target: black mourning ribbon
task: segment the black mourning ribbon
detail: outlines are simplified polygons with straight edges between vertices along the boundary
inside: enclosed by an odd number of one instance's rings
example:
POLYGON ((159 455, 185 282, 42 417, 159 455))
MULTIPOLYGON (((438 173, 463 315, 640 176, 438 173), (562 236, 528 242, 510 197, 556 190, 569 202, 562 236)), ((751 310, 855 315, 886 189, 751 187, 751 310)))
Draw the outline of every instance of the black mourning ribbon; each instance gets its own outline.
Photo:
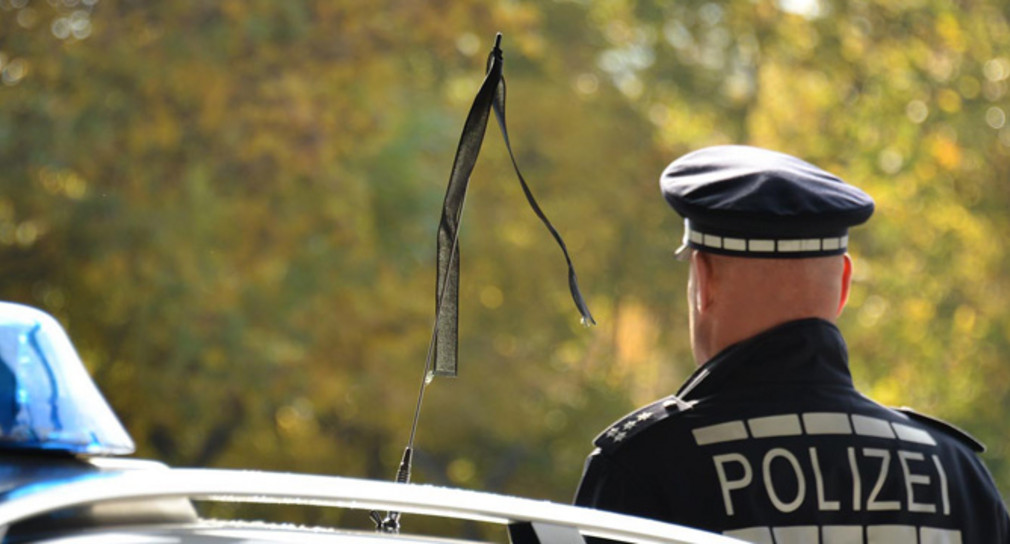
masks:
MULTIPOLYGON (((498 33, 487 63, 486 76, 474 100, 465 122, 451 171, 438 231, 437 246, 436 315, 425 366, 425 374, 421 383, 409 438, 395 478, 398 483, 408 483, 410 479, 414 441, 426 384, 435 376, 457 376, 459 258, 458 237, 461 214, 468 183, 482 144, 491 110, 494 111, 513 165, 528 203, 556 240, 564 255, 567 265, 570 292, 585 325, 596 325, 579 289, 575 271, 564 241, 540 208, 519 169, 513 153, 505 121, 505 84, 502 72, 501 34, 498 33), (432 370, 432 358, 436 364, 432 370)), ((400 512, 392 511, 383 516, 377 510, 370 513, 378 531, 386 533, 398 533, 400 528, 400 512)))
POLYGON ((538 205, 516 162, 508 134, 505 117, 506 88, 503 73, 503 59, 500 47, 502 35, 498 33, 487 63, 486 76, 473 102, 464 125, 452 168, 444 202, 437 240, 436 315, 436 331, 434 376, 457 376, 459 257, 458 236, 461 215, 468 183, 482 144, 491 110, 493 109, 505 142, 511 161, 529 205, 550 232, 563 252, 568 268, 568 279, 571 295, 585 325, 596 325, 578 286, 576 274, 566 246, 562 238, 538 205))

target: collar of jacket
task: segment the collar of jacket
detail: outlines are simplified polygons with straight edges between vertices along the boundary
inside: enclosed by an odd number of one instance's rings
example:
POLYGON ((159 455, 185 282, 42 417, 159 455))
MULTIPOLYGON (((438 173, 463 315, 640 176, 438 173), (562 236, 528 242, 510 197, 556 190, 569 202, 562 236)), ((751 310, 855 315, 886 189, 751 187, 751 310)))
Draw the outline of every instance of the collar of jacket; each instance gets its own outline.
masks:
POLYGON ((782 383, 843 385, 853 387, 852 379, 849 372, 847 347, 839 329, 831 323, 817 317, 788 322, 775 327, 725 349, 696 370, 680 389, 677 396, 685 400, 700 399, 716 392, 740 387, 749 388, 763 384, 782 383))

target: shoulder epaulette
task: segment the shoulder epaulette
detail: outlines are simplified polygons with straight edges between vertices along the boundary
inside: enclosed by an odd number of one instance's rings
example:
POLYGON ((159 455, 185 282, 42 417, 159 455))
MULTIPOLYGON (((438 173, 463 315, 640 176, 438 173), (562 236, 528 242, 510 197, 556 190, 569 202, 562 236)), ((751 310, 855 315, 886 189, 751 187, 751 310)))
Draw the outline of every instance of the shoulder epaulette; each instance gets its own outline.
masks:
POLYGON ((908 407, 898 407, 896 410, 919 422, 950 435, 969 446, 973 450, 978 453, 982 453, 986 451, 986 446, 981 442, 967 432, 950 423, 934 417, 920 413, 908 407))
POLYGON ((671 395, 628 414, 619 420, 599 435, 594 441, 595 446, 605 453, 609 453, 647 428, 665 419, 671 415, 689 410, 693 407, 696 401, 685 401, 675 395, 671 395))

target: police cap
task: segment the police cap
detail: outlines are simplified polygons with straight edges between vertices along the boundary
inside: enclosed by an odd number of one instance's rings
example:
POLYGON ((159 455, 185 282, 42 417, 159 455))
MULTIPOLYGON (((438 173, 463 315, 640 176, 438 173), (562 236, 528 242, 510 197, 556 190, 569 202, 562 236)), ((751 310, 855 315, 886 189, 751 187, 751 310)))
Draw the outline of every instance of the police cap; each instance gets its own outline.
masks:
POLYGON ((684 259, 689 253, 688 248, 741 257, 774 258, 794 258, 839 255, 847 250, 848 228, 865 222, 874 213, 873 199, 861 190, 844 182, 840 178, 804 161, 786 154, 748 146, 731 145, 705 148, 688 154, 674 161, 663 172, 660 183, 665 200, 686 220, 683 244, 677 251, 677 258, 684 259))

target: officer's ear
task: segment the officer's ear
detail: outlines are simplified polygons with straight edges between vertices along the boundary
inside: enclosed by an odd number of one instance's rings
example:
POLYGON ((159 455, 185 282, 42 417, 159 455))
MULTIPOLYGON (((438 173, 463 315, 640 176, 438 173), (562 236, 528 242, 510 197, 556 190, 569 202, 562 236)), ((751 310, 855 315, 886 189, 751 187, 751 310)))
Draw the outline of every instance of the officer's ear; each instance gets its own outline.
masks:
POLYGON ((713 298, 714 278, 714 271, 712 259, 709 253, 698 251, 694 251, 694 257, 691 261, 696 284, 694 292, 695 300, 691 302, 698 311, 706 311, 710 306, 713 298))
POLYGON ((849 254, 844 254, 843 267, 843 272, 841 278, 840 300, 838 305, 836 317, 841 314, 847 302, 850 290, 853 267, 852 260, 849 254))

